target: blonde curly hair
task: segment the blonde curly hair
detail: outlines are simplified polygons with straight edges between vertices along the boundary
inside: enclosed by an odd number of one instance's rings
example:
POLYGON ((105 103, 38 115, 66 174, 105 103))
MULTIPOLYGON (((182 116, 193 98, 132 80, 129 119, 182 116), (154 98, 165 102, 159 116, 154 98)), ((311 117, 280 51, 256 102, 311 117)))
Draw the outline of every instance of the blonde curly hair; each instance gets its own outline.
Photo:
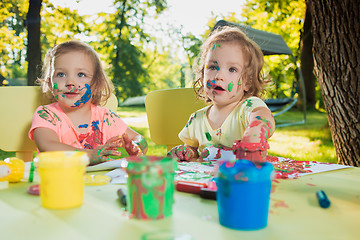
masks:
POLYGON ((196 75, 193 85, 194 90, 199 99, 203 99, 208 103, 212 102, 207 96, 204 87, 204 78, 205 60, 208 53, 213 47, 214 45, 228 42, 237 43, 241 47, 245 62, 243 68, 242 75, 242 79, 249 88, 249 90, 244 92, 244 98, 247 98, 251 96, 255 96, 260 97, 263 93, 266 82, 262 73, 262 69, 264 64, 264 56, 259 46, 245 35, 238 27, 225 26, 220 28, 215 29, 203 43, 200 50, 200 54, 194 67, 194 71, 196 75))
POLYGON ((108 99, 113 91, 113 85, 107 76, 102 66, 101 60, 98 55, 92 47, 80 41, 76 40, 71 40, 62 43, 56 46, 49 50, 45 56, 42 76, 36 80, 41 85, 43 93, 44 93, 53 101, 55 101, 52 91, 51 80, 53 76, 54 70, 54 65, 56 58, 66 53, 73 51, 79 51, 83 52, 89 56, 92 60, 95 67, 95 71, 90 85, 91 89, 92 95, 91 103, 95 105, 105 104, 108 99))

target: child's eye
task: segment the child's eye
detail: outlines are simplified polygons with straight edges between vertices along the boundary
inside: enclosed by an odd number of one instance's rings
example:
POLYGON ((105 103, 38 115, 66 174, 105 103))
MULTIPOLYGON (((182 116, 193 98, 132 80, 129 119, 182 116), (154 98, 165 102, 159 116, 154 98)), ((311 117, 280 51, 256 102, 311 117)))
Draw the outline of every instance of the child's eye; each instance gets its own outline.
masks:
POLYGON ((207 69, 213 70, 217 70, 217 67, 215 65, 211 65, 207 67, 209 68, 207 69))
POLYGON ((229 67, 229 72, 237 72, 236 68, 231 67, 230 69, 229 67))
POLYGON ((85 74, 83 73, 78 73, 78 77, 85 77, 85 74))
POLYGON ((217 70, 217 67, 215 66, 211 66, 210 69, 213 70, 217 70))
POLYGON ((60 72, 55 75, 58 77, 65 77, 65 74, 61 72, 60 72))

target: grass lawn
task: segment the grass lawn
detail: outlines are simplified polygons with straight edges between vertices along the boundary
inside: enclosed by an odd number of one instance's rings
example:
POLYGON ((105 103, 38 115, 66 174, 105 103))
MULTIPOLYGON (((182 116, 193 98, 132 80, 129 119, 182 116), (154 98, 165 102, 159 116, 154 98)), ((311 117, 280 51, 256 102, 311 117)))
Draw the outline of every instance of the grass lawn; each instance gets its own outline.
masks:
MULTIPOLYGON (((297 160, 301 160, 316 161, 336 163, 337 161, 329 127, 326 113, 316 111, 307 112, 307 119, 305 124, 277 128, 274 134, 269 140, 270 148, 268 152, 269 155, 285 157, 297 160)), ((138 121, 138 117, 146 117, 146 112, 144 107, 118 107, 118 114, 122 117, 127 119, 129 126, 144 136, 148 142, 149 149, 147 155, 166 155, 166 146, 162 145, 157 145, 151 141, 147 121, 138 121)), ((302 113, 295 111, 289 111, 276 118, 277 121, 302 119, 302 113)), ((16 155, 13 153, 5 152, 0 150, 0 159, 16 155)))
MULTIPOLYGON (((326 113, 316 111, 307 112, 305 124, 283 127, 276 128, 274 135, 269 139, 270 149, 268 152, 270 155, 286 157, 297 160, 310 161, 315 161, 337 163, 336 155, 332 140, 330 129, 329 127, 326 113)), ((280 116, 275 120, 298 119, 302 119, 302 113, 293 111, 290 111, 280 116)))

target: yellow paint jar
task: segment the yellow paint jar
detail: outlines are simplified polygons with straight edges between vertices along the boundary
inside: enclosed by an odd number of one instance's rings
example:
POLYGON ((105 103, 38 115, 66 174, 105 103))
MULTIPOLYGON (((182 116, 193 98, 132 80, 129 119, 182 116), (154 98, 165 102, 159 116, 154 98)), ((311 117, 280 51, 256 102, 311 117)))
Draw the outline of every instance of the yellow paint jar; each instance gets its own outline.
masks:
POLYGON ((63 209, 77 207, 81 206, 83 202, 84 190, 84 181, 85 167, 89 162, 89 158, 85 152, 77 151, 53 151, 51 152, 43 152, 39 154, 35 160, 37 164, 40 178, 40 197, 42 206, 46 208, 57 209, 63 209))

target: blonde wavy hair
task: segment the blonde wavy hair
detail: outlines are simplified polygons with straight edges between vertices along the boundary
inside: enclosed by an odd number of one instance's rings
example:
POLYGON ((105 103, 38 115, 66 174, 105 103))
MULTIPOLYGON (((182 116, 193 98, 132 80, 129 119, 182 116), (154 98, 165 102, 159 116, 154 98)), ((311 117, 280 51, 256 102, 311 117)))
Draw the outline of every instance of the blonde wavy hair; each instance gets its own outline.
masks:
POLYGON ((228 43, 226 42, 236 43, 241 47, 244 58, 244 64, 241 78, 249 88, 249 90, 244 92, 244 98, 247 98, 251 96, 255 96, 260 97, 264 91, 264 87, 268 82, 264 78, 262 71, 264 63, 264 56, 259 46, 255 42, 250 39, 237 27, 224 26, 213 31, 201 46, 199 56, 194 67, 194 71, 196 75, 193 85, 194 90, 199 99, 204 99, 207 103, 211 103, 211 101, 206 95, 204 87, 204 78, 205 60, 208 53, 213 47, 215 44, 228 43))
POLYGON ((92 47, 80 41, 76 40, 70 40, 62 43, 56 46, 49 50, 45 56, 42 76, 37 79, 37 83, 41 85, 43 93, 45 93, 52 101, 56 101, 52 93, 51 79, 52 79, 54 71, 54 65, 56 58, 66 53, 74 51, 79 51, 83 52, 89 56, 92 60, 95 67, 95 71, 90 85, 91 89, 92 95, 91 103, 95 105, 105 104, 108 99, 113 91, 113 85, 107 76, 105 72, 100 59, 98 55, 92 47))

